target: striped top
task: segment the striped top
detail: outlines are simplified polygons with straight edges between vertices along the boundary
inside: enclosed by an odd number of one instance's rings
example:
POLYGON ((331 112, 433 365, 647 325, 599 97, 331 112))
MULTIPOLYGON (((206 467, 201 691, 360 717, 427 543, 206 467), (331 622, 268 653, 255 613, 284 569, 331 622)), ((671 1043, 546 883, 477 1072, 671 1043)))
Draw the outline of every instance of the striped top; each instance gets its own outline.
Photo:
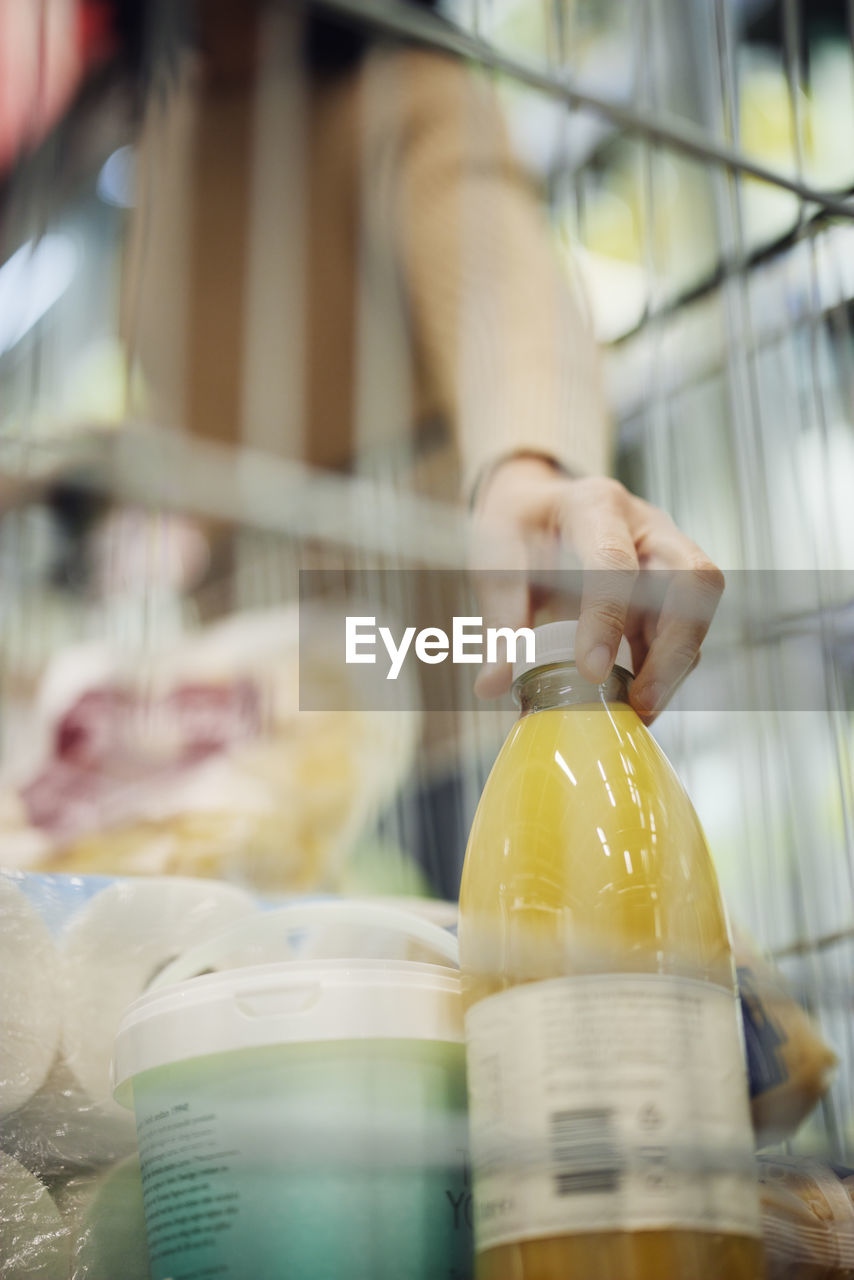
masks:
POLYGON ((142 130, 137 198, 123 282, 123 327, 144 402, 133 406, 165 425, 225 443, 245 442, 322 466, 399 477, 439 497, 466 491, 500 457, 520 450, 546 453, 577 474, 607 471, 609 442, 596 354, 580 296, 555 256, 540 202, 512 155, 495 95, 485 79, 449 57, 407 47, 377 46, 355 70, 339 77, 310 77, 300 68, 298 16, 278 7, 262 17, 244 51, 185 56, 166 90, 152 91, 142 130))

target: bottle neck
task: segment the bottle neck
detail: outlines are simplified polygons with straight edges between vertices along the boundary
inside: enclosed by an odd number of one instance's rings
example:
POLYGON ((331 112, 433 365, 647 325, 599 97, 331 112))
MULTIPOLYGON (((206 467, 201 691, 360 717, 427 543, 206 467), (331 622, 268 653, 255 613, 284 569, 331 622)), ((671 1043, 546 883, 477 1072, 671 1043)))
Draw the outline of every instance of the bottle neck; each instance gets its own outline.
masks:
POLYGON ((614 667, 606 681, 599 685, 589 683, 583 680, 576 666, 571 662, 531 670, 517 679, 513 686, 513 697, 523 716, 537 711, 586 703, 628 703, 631 677, 623 668, 614 667))

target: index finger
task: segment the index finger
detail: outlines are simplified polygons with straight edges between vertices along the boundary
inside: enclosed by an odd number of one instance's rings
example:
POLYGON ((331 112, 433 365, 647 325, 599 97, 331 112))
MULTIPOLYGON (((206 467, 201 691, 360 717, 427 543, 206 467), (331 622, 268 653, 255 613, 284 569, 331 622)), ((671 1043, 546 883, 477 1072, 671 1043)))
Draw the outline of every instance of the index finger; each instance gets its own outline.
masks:
POLYGON ((620 485, 603 480, 601 487, 579 503, 577 499, 562 512, 561 531, 576 548, 582 564, 582 591, 576 640, 576 663, 583 678, 597 684, 606 679, 613 665, 620 641, 625 631, 629 608, 639 568, 635 544, 623 498, 628 496, 620 485))
POLYGON ((675 571, 665 596, 654 637, 642 666, 632 686, 630 700, 640 715, 648 721, 656 716, 695 663, 725 586, 724 576, 720 569, 697 549, 690 557, 690 567, 675 571))

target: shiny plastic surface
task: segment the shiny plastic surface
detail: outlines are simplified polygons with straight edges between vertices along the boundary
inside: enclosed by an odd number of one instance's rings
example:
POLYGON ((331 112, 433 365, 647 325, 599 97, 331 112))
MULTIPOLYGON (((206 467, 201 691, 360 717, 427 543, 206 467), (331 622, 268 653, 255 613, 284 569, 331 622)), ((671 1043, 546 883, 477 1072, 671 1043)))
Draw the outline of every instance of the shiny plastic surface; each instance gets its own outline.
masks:
MULTIPOLYGON (((524 982, 579 973, 640 972, 681 974, 733 988, 733 963, 725 912, 703 834, 688 797, 655 741, 625 700, 626 684, 615 674, 601 691, 580 684, 573 667, 559 672, 532 673, 520 688, 523 714, 511 732, 486 785, 471 832, 460 895, 460 944, 465 1000, 468 1008, 488 994, 524 982)), ((658 1280, 662 1276, 691 1280, 758 1280, 763 1273, 759 1240, 676 1230, 579 1234, 527 1240, 486 1250, 478 1258, 477 1280, 606 1280, 658 1280)))

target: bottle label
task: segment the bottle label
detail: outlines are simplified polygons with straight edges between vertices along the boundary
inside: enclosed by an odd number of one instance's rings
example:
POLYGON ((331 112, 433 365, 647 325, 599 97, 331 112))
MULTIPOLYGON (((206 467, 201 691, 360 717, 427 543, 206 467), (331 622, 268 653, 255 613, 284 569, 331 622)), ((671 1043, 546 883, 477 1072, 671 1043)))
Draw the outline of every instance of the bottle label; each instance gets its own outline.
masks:
POLYGON ((735 994, 696 980, 649 974, 614 974, 552 979, 521 985, 484 999, 470 1009, 466 1018, 476 1243, 479 1250, 528 1238, 619 1230, 681 1229, 753 1236, 761 1234, 748 1095, 735 994))

